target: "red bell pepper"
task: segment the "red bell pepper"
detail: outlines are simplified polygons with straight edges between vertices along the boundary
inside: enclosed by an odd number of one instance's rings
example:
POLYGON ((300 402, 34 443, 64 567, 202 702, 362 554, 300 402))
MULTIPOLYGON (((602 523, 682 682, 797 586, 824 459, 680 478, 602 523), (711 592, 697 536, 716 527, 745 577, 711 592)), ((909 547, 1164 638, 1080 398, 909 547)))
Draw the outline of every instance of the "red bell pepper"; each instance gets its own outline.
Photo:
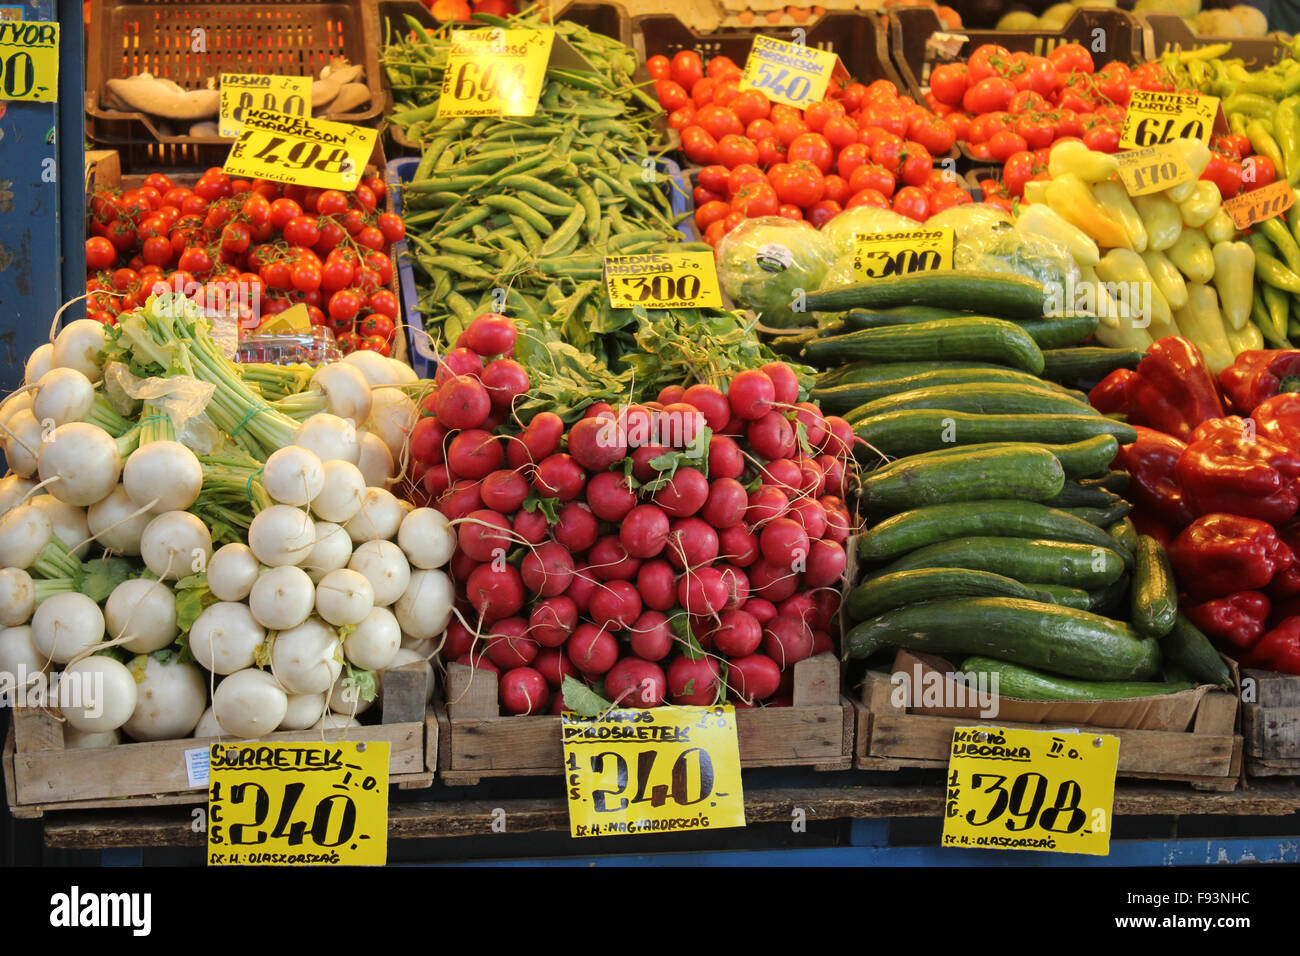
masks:
POLYGON ((1253 518, 1280 525, 1294 517, 1300 504, 1300 456, 1280 444, 1256 434, 1255 427, 1242 418, 1234 416, 1205 422, 1196 428, 1186 449, 1177 462, 1175 472, 1186 500, 1197 514, 1220 512, 1253 518))
POLYGON ((1109 374, 1088 393, 1088 398, 1093 407, 1105 414, 1122 414, 1132 420, 1132 401, 1130 390, 1138 376, 1136 371, 1121 367, 1109 374))
POLYGON ((1139 364, 1136 372, 1126 377, 1114 372, 1095 387, 1089 397, 1101 403, 1094 405, 1104 412, 1124 412, 1132 425, 1145 425, 1187 441, 1195 428, 1207 420, 1224 416, 1224 410, 1216 381, 1209 371, 1198 348, 1186 338, 1171 335, 1154 343, 1139 364))
POLYGON ((1280 394, 1300 391, 1300 349, 1250 350, 1240 353, 1233 364, 1220 372, 1219 380, 1224 392, 1234 407, 1245 415, 1268 399, 1280 394))
POLYGON ((1131 512, 1130 517, 1138 534, 1155 538, 1167 552, 1178 529, 1170 526, 1141 510, 1131 512))
POLYGON ((1128 496, 1140 508, 1176 530, 1188 524, 1197 515, 1186 500, 1175 472, 1176 464, 1188 446, 1177 438, 1143 426, 1135 426, 1138 436, 1135 442, 1121 447, 1111 467, 1128 471, 1130 476, 1128 496))
POLYGON ((1203 600, 1266 587, 1278 572, 1289 568, 1294 562, 1294 553, 1279 537, 1272 526, 1262 521, 1240 515, 1216 513, 1200 517, 1178 535, 1168 553, 1180 582, 1196 598, 1203 600))
POLYGON ((1243 591, 1199 603, 1180 602, 1180 610, 1194 624, 1224 650, 1235 656, 1252 648, 1264 633, 1271 608, 1271 602, 1264 593, 1257 591, 1243 591))
MULTIPOLYGON (((1289 568, 1276 574, 1268 589, 1270 596, 1276 601, 1283 601, 1300 595, 1300 566, 1294 564, 1289 568)), ((1295 554, 1300 554, 1300 522, 1294 522, 1276 529, 1279 537, 1295 554)))
POLYGON ((1245 667, 1259 668, 1292 674, 1300 674, 1300 617, 1289 617, 1267 633, 1240 660, 1245 667))
POLYGON ((1300 452, 1300 395, 1293 393, 1283 393, 1266 400, 1251 411, 1251 418, 1255 423, 1258 434, 1287 448, 1294 452, 1300 452))

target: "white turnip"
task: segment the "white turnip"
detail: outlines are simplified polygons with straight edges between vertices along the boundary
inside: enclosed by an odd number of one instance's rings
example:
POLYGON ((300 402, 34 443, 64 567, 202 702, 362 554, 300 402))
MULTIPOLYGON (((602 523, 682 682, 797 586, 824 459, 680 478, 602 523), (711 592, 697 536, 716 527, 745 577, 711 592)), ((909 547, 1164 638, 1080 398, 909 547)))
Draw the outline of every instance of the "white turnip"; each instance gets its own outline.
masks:
POLYGON ((79 558, 84 558, 89 548, 90 533, 86 509, 68 504, 51 495, 40 494, 31 498, 28 503, 33 507, 45 514, 51 521, 52 534, 68 549, 77 548, 72 553, 79 558))
POLYGON ((253 518, 248 531, 248 545, 261 563, 273 567, 302 564, 315 545, 315 527, 310 515, 306 512, 288 505, 274 505, 260 512, 253 518))
POLYGON ((221 601, 242 601, 248 596, 260 572, 259 564, 251 549, 241 543, 232 542, 222 546, 213 555, 208 565, 207 580, 210 592, 221 601))
POLYGON ((100 749, 118 745, 121 740, 121 732, 117 729, 103 732, 93 733, 82 732, 65 723, 63 729, 63 744, 65 750, 94 749, 100 749))
POLYGON ((325 574, 316 586, 315 606, 317 614, 326 622, 337 627, 357 625, 362 622, 374 607, 374 592, 367 578, 358 572, 347 569, 338 569, 325 574))
POLYGON ((403 446, 416 421, 417 413, 415 402, 401 390, 394 388, 379 388, 374 391, 371 415, 365 424, 368 431, 372 432, 382 440, 395 461, 400 460, 403 446))
POLYGON ((350 537, 340 525, 324 521, 318 521, 314 524, 316 539, 312 549, 300 566, 306 571, 313 582, 318 582, 329 573, 346 567, 352 555, 352 542, 350 537))
POLYGON ((35 487, 35 482, 11 473, 0 480, 0 513, 6 512, 18 506, 35 487))
POLYGON ((115 587, 105 604, 104 611, 107 632, 112 639, 128 638, 121 645, 135 654, 147 654, 170 645, 179 633, 174 591, 157 581, 143 578, 134 578, 123 581, 115 587))
POLYGON ((148 511, 140 508, 132 502, 123 486, 119 484, 103 499, 87 508, 87 521, 90 532, 101 546, 109 551, 128 556, 138 556, 140 552, 140 542, 145 529, 156 516, 148 511))
POLYGON ((367 670, 378 671, 390 666, 401 645, 402 637, 401 630, 396 618, 386 607, 374 607, 345 639, 343 647, 347 659, 356 666, 367 670))
POLYGON ((33 639, 32 628, 26 624, 0 629, 0 674, 14 675, 13 679, 16 683, 19 673, 25 673, 30 676, 38 674, 45 669, 48 659, 38 651, 33 639))
POLYGON ((112 492, 122 471, 122 462, 117 444, 102 428, 85 422, 70 422, 56 428, 39 450, 38 471, 42 482, 55 478, 47 487, 50 493, 66 503, 84 507, 95 503, 112 492))
POLYGON ((194 452, 180 442, 160 440, 139 447, 128 457, 122 471, 122 484, 131 500, 138 507, 147 507, 155 514, 188 509, 197 499, 203 484, 203 468, 194 452))
POLYGON ((0 627, 12 628, 28 623, 35 608, 35 588, 29 574, 23 569, 10 567, 0 569, 0 627))
POLYGON ((375 607, 386 607, 396 602, 410 584, 411 568, 401 549, 390 541, 382 540, 371 540, 361 544, 353 551, 347 567, 366 577, 372 587, 375 607))
POLYGON ((34 612, 31 623, 33 642, 43 661, 66 663, 103 641, 105 624, 103 615, 97 604, 88 597, 77 592, 62 592, 53 595, 41 603, 34 612))
POLYGON ((36 348, 28 358, 25 365, 24 384, 29 385, 37 383, 52 366, 53 344, 47 342, 36 348))
POLYGON ((338 459, 322 463, 322 486, 320 492, 311 502, 311 510, 322 520, 338 523, 346 522, 360 510, 364 500, 367 484, 364 474, 355 464, 338 459))
POLYGON ((356 426, 353 422, 328 413, 318 413, 305 420, 294 435, 294 443, 310 450, 323 462, 339 459, 356 464, 360 451, 360 444, 356 426))
POLYGON ((66 423, 84 421, 94 405, 94 386, 89 379, 78 370, 71 368, 53 368, 46 372, 39 380, 32 402, 32 412, 39 422, 51 421, 55 427, 66 423))
POLYGON ((82 319, 70 323, 63 328, 54 339, 51 355, 51 366, 73 368, 80 372, 94 383, 102 379, 102 368, 99 363, 98 354, 104 346, 106 338, 104 327, 101 323, 90 319, 82 319))
POLYGON ((270 673, 253 668, 249 668, 227 676, 217 686, 213 694, 212 708, 216 721, 224 732, 241 738, 258 737, 274 731, 284 718, 287 707, 287 696, 284 689, 270 673))
POLYGON ((321 460, 309 449, 295 445, 278 449, 267 458, 263 472, 263 483, 270 497, 283 505, 306 506, 320 494, 324 485, 324 472, 321 460))
POLYGON ((277 729, 283 731, 299 731, 311 728, 326 712, 327 706, 324 693, 298 695, 292 694, 288 696, 286 713, 277 729))
POLYGON ((363 424, 370 415, 372 401, 370 384, 359 368, 346 362, 324 364, 316 370, 311 381, 311 387, 324 395, 328 412, 341 418, 352 420, 357 426, 363 424))
POLYGON ((397 542, 411 566, 426 570, 442 567, 450 561, 456 546, 456 535, 445 516, 434 508, 416 508, 404 517, 398 529, 397 542))
POLYGON ((195 660, 208 670, 220 675, 231 674, 252 666, 255 662, 257 651, 266 638, 265 631, 245 604, 237 602, 219 602, 204 609, 189 630, 188 643, 195 660))
POLYGON ((4 423, 4 441, 3 445, 6 462, 13 473, 22 478, 30 478, 38 472, 39 456, 42 445, 48 436, 29 408, 21 408, 4 423))
POLYGON ((207 705, 207 681, 198 667, 191 663, 184 663, 173 656, 164 664, 153 655, 134 658, 130 666, 137 678, 137 701, 133 713, 122 729, 133 739, 139 741, 171 740, 187 737, 192 733, 207 705))
POLYGON ((338 678, 331 690, 328 703, 331 710, 338 714, 354 717, 368 710, 372 705, 373 701, 366 700, 362 697, 359 689, 348 676, 343 675, 338 678))
POLYGON ((269 569, 261 573, 252 588, 248 600, 248 606, 255 620, 268 630, 282 630, 298 626, 308 618, 314 604, 315 594, 313 585, 307 573, 300 568, 289 565, 269 569))
POLYGON ((410 582, 393 607, 393 611, 404 634, 423 640, 438 636, 445 631, 450 620, 455 599, 455 590, 449 577, 440 570, 416 570, 411 573, 410 582))
POLYGON ((396 474, 395 458, 384 440, 372 432, 363 429, 360 438, 360 450, 357 463, 367 486, 387 487, 396 474))
POLYGON ((354 542, 358 543, 375 540, 388 540, 396 535, 404 515, 396 497, 384 488, 376 487, 367 487, 361 508, 344 526, 354 542))
POLYGON ((337 632, 318 618, 311 617, 298 626, 282 631, 276 635, 271 653, 271 669, 276 678, 289 692, 297 694, 325 693, 330 690, 342 669, 342 656, 337 632))
POLYGON ((213 708, 209 705, 205 710, 194 730, 192 736, 197 739, 224 736, 225 732, 217 721, 213 708))
POLYGON ((113 658, 95 654, 71 664, 60 674, 58 696, 64 718, 74 729, 89 733, 102 733, 122 727, 131 718, 138 700, 136 679, 128 668, 113 658))
POLYGON ((177 580, 205 569, 212 554, 211 534, 201 519, 186 511, 171 511, 160 515, 149 522, 140 538, 140 553, 147 567, 162 580, 177 580))

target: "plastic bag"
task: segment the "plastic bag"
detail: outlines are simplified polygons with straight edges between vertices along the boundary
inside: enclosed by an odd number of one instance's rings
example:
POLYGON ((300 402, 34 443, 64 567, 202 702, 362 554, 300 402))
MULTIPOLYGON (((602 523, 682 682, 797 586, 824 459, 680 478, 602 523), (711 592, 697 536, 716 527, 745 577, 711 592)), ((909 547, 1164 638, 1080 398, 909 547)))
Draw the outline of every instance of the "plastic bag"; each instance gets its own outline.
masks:
POLYGON ((855 235, 916 230, 924 227, 913 220, 889 209, 864 205, 845 210, 828 222, 821 230, 822 234, 832 245, 836 256, 840 257, 853 252, 855 235))
POLYGON ((717 246, 718 273, 724 289, 734 301, 758 314, 760 323, 771 328, 787 328, 810 325, 810 316, 801 310, 802 295, 819 288, 836 256, 831 244, 819 231, 806 222, 774 217, 760 217, 742 222, 724 237, 717 246))
POLYGON ((1024 276, 1046 285, 1052 285, 1061 288, 1073 287, 1081 277, 1078 267, 1068 249, 1060 243, 1042 236, 1027 236, 1008 226, 999 226, 990 230, 970 235, 954 244, 954 268, 958 270, 1009 273, 1024 276))
POLYGON ((111 401, 123 414, 129 414, 137 400, 147 401, 162 410, 170 419, 178 441, 198 454, 209 454, 221 441, 222 435, 204 412, 216 389, 214 385, 186 376, 140 378, 132 374, 124 364, 110 361, 104 369, 105 390, 111 401))

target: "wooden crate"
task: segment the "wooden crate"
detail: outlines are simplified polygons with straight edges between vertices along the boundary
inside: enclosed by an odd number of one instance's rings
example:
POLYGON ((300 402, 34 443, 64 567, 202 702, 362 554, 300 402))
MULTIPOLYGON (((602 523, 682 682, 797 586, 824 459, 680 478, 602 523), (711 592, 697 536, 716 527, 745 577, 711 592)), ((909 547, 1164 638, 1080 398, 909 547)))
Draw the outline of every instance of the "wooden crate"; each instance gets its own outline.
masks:
POLYGON ((1245 744, 1245 763, 1247 776, 1300 776, 1300 676, 1248 669, 1242 672, 1243 691, 1242 718, 1242 732, 1245 744))
MULTIPOLYGON (((1242 775, 1243 739, 1236 731, 1237 695, 1222 691, 1206 692, 1198 707, 1189 732, 1095 728, 1120 739, 1118 777, 1188 782, 1196 789, 1232 791, 1242 775)), ((1038 731, 1059 725, 1021 723, 912 714, 890 698, 894 688, 889 675, 868 671, 862 686, 861 701, 855 701, 856 718, 854 766, 866 770, 897 770, 907 767, 946 768, 954 727, 983 723, 1038 731)))
MULTIPOLYGON (((440 729, 439 776, 450 785, 474 785, 484 777, 560 775, 563 769, 560 718, 553 715, 521 717, 500 715, 496 674, 452 663, 448 665, 447 700, 435 708, 440 729)), ((816 770, 838 770, 852 768, 853 704, 840 695, 840 669, 838 660, 828 652, 795 664, 793 706, 736 710, 741 767, 810 766, 816 770)))
MULTIPOLYGON (((39 818, 48 811, 96 808, 114 808, 206 803, 206 788, 191 788, 187 781, 185 752, 205 745, 207 741, 192 739, 123 744, 107 748, 65 750, 62 725, 57 710, 16 707, 4 748, 3 763, 9 807, 16 818, 39 818)), ((425 665, 386 671, 383 723, 336 730, 273 733, 261 739, 272 742, 330 741, 386 741, 390 742, 390 783, 406 790, 430 786, 436 764, 438 726, 425 702, 425 665)))

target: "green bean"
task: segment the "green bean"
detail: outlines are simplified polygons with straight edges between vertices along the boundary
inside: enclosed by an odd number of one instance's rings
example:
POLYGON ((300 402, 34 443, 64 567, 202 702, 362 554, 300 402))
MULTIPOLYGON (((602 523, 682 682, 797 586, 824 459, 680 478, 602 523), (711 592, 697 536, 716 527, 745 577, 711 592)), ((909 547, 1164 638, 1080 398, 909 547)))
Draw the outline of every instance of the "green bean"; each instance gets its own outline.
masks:
POLYGON ((585 212, 583 227, 589 238, 593 237, 599 227, 599 222, 601 218, 601 209, 599 201, 591 187, 585 183, 581 183, 576 190, 576 197, 585 212))
POLYGON ((456 292, 452 292, 445 298, 444 302, 462 321, 469 322, 473 320, 476 316, 469 302, 463 296, 456 292))
POLYGON ((479 207, 461 216, 439 232, 439 236, 444 238, 454 236, 470 228, 474 225, 488 218, 491 214, 492 210, 486 207, 479 207))
POLYGON ((528 221, 512 214, 510 220, 517 230, 521 240, 531 253, 535 256, 540 249, 542 244, 541 237, 528 221))
POLYGON ((509 196, 494 195, 481 198, 482 202, 487 206, 501 210, 525 220, 540 234, 548 235, 553 231, 553 227, 549 221, 520 199, 509 196))
POLYGON ((519 190, 525 190, 553 203, 565 206, 566 210, 573 205, 574 199, 545 181, 529 175, 518 175, 508 177, 501 182, 502 186, 519 190))
POLYGON ((494 250, 477 242, 472 242, 449 237, 441 237, 438 244, 442 249, 452 253, 479 258, 485 258, 493 255, 494 250))

